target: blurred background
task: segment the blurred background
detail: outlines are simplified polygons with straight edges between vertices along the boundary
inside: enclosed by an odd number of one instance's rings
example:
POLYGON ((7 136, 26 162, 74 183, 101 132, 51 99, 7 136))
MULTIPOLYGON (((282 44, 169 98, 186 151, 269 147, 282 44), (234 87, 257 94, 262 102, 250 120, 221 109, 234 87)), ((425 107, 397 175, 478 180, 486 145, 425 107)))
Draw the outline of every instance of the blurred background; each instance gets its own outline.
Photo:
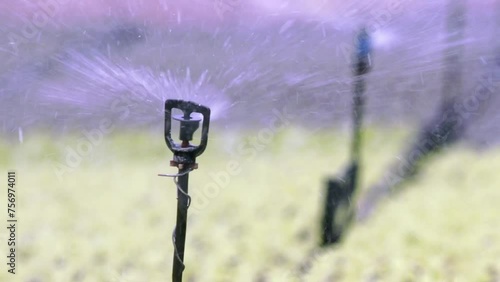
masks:
MULTIPOLYGON (((171 236, 176 221, 176 184, 157 173, 175 173, 163 134, 165 99, 183 99, 201 103, 213 110, 207 151, 197 159, 200 167, 189 175, 192 204, 189 210, 184 281, 500 281, 499 180, 500 159, 500 123, 498 85, 500 74, 500 1, 455 1, 375 0, 371 1, 285 0, 124 0, 28 0, 0 3, 0 165, 3 183, 9 170, 17 171, 18 230, 17 275, 8 274, 6 264, 0 273, 0 281, 170 281, 173 251, 171 236), (423 128, 432 128, 449 115, 442 111, 442 101, 453 95, 452 115, 457 123, 464 124, 457 142, 442 142, 441 150, 420 163, 419 173, 394 190, 384 191, 369 217, 353 220, 340 243, 320 248, 325 179, 335 176, 350 159, 354 82, 353 67, 357 33, 364 26, 372 41, 371 71, 363 77, 365 83, 359 188, 349 201, 349 210, 363 210, 362 203, 375 201, 367 195, 375 183, 393 183, 387 168, 403 159, 423 128)), ((8 234, 0 231, 2 257, 6 257, 8 234)), ((7 203, 7 192, 1 192, 0 203, 7 203)))

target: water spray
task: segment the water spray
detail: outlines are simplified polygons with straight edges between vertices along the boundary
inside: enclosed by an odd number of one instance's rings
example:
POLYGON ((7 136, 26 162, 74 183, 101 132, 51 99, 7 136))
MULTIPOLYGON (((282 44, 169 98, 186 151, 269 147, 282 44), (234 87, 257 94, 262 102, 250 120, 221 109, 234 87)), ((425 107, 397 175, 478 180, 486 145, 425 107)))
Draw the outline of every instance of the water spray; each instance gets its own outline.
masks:
POLYGON ((191 198, 188 193, 188 178, 191 171, 198 168, 195 158, 203 153, 207 145, 210 119, 210 108, 189 101, 177 100, 167 100, 165 103, 165 129, 164 133, 167 146, 175 154, 169 166, 178 167, 178 173, 173 175, 169 174, 159 174, 159 176, 173 177, 177 188, 177 214, 176 225, 172 234, 174 249, 173 267, 172 278, 173 282, 182 282, 182 274, 185 268, 184 261, 184 256, 187 221, 187 212, 191 202, 191 198), (172 124, 172 120, 180 121, 180 127, 179 138, 182 143, 175 143, 171 134, 172 124), (193 145, 189 143, 193 140, 193 135, 200 126, 200 122, 202 122, 200 145, 193 145), (179 109, 183 114, 174 116, 172 114, 173 109, 179 109), (192 114, 201 114, 203 118, 192 114))

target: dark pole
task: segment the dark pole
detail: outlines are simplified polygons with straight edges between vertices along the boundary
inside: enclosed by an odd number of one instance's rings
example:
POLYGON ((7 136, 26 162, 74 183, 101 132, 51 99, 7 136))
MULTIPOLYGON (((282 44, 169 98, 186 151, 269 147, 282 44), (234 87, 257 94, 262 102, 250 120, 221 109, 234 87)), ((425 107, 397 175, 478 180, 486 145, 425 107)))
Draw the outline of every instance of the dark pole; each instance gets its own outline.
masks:
POLYGON ((356 50, 353 67, 354 81, 352 115, 353 124, 351 148, 350 147, 351 160, 340 176, 327 181, 326 194, 324 206, 323 218, 321 224, 322 231, 321 246, 327 246, 339 242, 354 217, 354 208, 350 205, 352 197, 356 189, 359 176, 360 150, 362 138, 361 133, 363 113, 365 86, 365 75, 371 70, 371 41, 370 36, 363 27, 356 38, 356 50), (338 218, 339 210, 347 209, 344 218, 338 218))
POLYGON ((361 131, 364 112, 366 81, 366 74, 372 69, 372 60, 371 56, 372 50, 372 45, 371 38, 365 28, 362 28, 357 37, 355 62, 354 69, 354 87, 353 108, 352 112, 353 118, 353 131, 351 153, 351 164, 347 172, 347 178, 350 182, 347 194, 350 198, 357 188, 357 184, 359 177, 360 152, 361 148, 362 136, 361 131))
POLYGON ((173 263, 172 282, 182 282, 182 275, 185 267, 183 261, 184 263, 185 240, 186 236, 187 224, 187 215, 190 198, 189 200, 188 195, 188 188, 189 170, 185 168, 183 169, 179 169, 179 175, 177 185, 178 185, 177 194, 177 214, 176 225, 174 233, 174 252, 173 263))
POLYGON ((357 38, 357 47, 356 60, 354 68, 354 75, 355 79, 354 84, 353 111, 352 110, 353 118, 353 131, 351 153, 351 159, 352 163, 358 163, 360 158, 361 130, 363 115, 365 84, 366 84, 364 75, 368 73, 371 68, 371 40, 369 35, 363 27, 357 38))
POLYGON ((363 95, 365 87, 365 83, 364 78, 360 75, 355 75, 355 85, 353 103, 353 131, 351 153, 351 161, 357 163, 359 160, 359 155, 361 140, 361 125, 363 113, 364 98, 363 95))

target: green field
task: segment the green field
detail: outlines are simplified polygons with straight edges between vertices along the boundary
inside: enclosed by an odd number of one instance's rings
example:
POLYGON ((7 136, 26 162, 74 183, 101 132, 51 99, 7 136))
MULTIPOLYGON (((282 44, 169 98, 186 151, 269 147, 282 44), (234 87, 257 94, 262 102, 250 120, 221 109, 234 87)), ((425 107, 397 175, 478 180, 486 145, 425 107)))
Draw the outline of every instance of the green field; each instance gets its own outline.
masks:
MULTIPOLYGON (((185 281, 473 281, 500 281, 500 149, 477 151, 463 144, 446 150, 441 155, 430 160, 417 178, 407 185, 408 189, 387 201, 366 224, 355 225, 342 245, 318 251, 320 207, 323 202, 321 194, 326 176, 336 173, 347 160, 347 132, 336 131, 320 133, 298 128, 290 128, 275 134, 251 153, 238 151, 238 145, 256 135, 258 131, 228 132, 221 128, 213 128, 208 149, 198 160, 200 168, 190 174, 190 189, 193 199, 188 226, 185 281), (311 263, 310 268, 301 268, 308 256, 311 263), (219 182, 212 179, 214 174, 220 177, 219 182)), ((49 137, 43 134, 26 136, 23 144, 3 141, 0 147, 0 164, 3 183, 7 169, 17 170, 18 235, 18 261, 15 276, 8 274, 6 264, 1 262, 0 281, 170 281, 173 250, 171 236, 175 223, 176 191, 172 179, 159 177, 157 173, 174 173, 168 165, 171 155, 164 143, 161 133, 120 132, 106 137, 80 160, 80 164, 73 169, 57 174, 56 167, 66 158, 65 147, 76 148, 82 134, 76 133, 70 137, 49 137)), ((395 160, 411 134, 402 130, 373 128, 365 132, 363 187, 375 182, 388 164, 395 160)), ((5 260, 7 249, 5 226, 1 231, 0 254, 5 260)), ((0 199, 2 208, 6 202, 6 192, 1 192, 0 199)), ((2 211, 2 221, 6 223, 6 212, 2 211)))

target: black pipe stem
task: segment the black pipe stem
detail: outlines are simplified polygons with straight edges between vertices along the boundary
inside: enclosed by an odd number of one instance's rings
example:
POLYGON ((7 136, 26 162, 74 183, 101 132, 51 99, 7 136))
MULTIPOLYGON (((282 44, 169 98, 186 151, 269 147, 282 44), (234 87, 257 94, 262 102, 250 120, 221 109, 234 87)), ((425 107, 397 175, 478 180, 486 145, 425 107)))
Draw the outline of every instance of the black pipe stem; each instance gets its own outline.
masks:
POLYGON ((175 231, 174 236, 174 254, 173 263, 172 282, 182 282, 182 275, 185 267, 184 262, 185 241, 186 237, 187 221, 187 216, 189 200, 187 195, 188 193, 188 183, 189 173, 186 173, 189 168, 179 169, 179 175, 177 185, 178 185, 177 194, 178 203, 177 204, 177 215, 175 231))

